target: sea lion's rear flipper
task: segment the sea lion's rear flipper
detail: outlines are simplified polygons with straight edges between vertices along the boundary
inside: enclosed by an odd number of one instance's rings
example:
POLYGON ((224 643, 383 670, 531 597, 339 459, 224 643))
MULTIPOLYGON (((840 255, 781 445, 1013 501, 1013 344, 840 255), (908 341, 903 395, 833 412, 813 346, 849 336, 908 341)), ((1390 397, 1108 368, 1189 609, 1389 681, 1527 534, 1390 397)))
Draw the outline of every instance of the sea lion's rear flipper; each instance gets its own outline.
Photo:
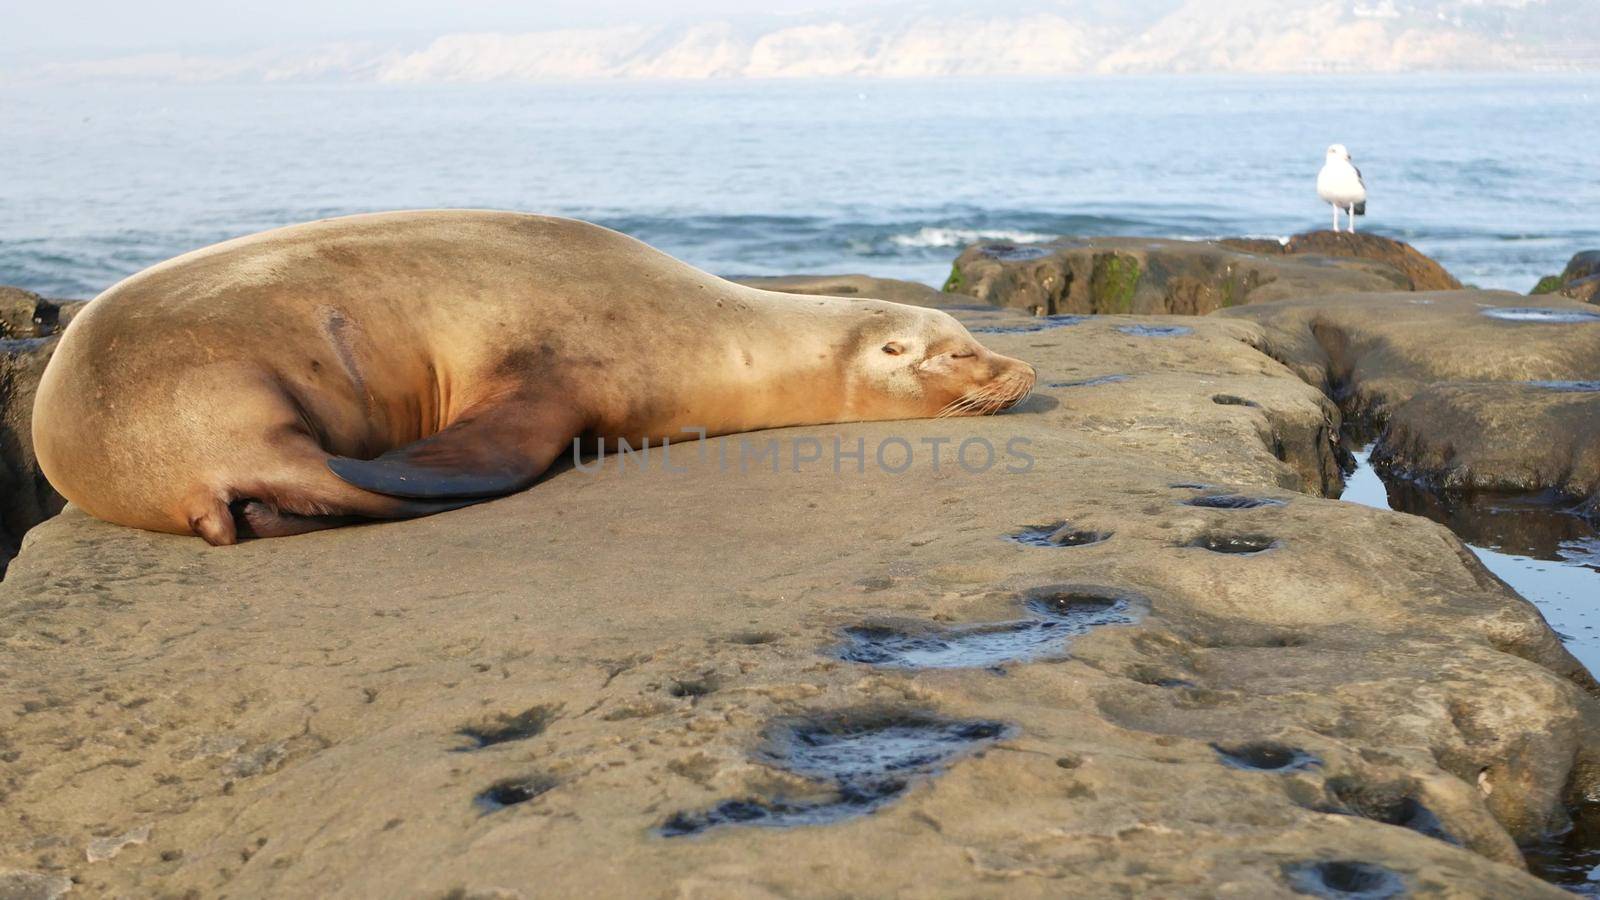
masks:
POLYGON ((331 457, 326 465, 345 482, 368 491, 396 497, 435 500, 497 497, 526 488, 544 471, 575 434, 564 418, 522 403, 503 401, 492 406, 477 410, 434 435, 368 460, 340 457, 331 457))

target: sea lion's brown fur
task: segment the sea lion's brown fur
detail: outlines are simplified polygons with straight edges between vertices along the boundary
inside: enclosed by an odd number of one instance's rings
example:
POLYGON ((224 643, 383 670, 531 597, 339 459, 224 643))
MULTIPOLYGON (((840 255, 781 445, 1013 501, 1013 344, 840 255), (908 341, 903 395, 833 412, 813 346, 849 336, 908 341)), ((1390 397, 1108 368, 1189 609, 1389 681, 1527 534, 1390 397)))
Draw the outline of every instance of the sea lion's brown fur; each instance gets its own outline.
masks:
POLYGON ((502 212, 424 211, 354 216, 283 228, 194 251, 125 279, 92 302, 69 326, 40 384, 33 423, 36 452, 47 478, 67 499, 104 520, 157 531, 198 534, 213 544, 307 531, 363 519, 408 517, 459 506, 527 487, 576 438, 682 438, 685 425, 721 434, 776 426, 990 412, 1019 400, 1034 383, 1031 367, 983 349, 960 324, 943 312, 877 301, 779 294, 739 286, 690 267, 621 234, 583 222, 502 212))

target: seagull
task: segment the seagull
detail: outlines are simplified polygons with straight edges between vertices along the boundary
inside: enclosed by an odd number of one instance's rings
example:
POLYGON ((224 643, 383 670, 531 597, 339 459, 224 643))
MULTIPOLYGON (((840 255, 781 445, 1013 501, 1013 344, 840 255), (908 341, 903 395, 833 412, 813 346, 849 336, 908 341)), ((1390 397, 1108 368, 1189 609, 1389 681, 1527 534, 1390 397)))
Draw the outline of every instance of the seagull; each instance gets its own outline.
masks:
POLYGON ((1319 197, 1333 206, 1333 231, 1338 232, 1341 209, 1347 213, 1348 229, 1351 234, 1355 232, 1354 217, 1365 215, 1366 201, 1366 190, 1360 171, 1351 163, 1351 155, 1343 144, 1334 144, 1326 150, 1326 161, 1317 178, 1317 189, 1319 197))

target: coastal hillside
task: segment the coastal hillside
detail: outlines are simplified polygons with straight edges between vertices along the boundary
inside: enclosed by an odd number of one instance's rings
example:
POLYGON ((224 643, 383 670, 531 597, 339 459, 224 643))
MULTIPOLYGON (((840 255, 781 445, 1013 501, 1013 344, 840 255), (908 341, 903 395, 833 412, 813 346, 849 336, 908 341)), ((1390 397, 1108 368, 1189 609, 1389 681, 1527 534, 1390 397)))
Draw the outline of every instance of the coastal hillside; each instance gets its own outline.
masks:
POLYGON ((438 31, 401 37, 346 39, 249 48, 167 47, 138 52, 91 52, 34 66, 20 53, 2 70, 9 80, 90 80, 137 78, 170 82, 346 81, 408 83, 536 82, 596 79, 662 79, 1033 76, 1091 73, 1287 72, 1457 70, 1567 70, 1600 68, 1600 41, 1592 37, 1589 5, 1581 0, 1290 0, 1146 0, 1125 4, 1067 0, 1009 5, 1000 13, 944 2, 877 5, 794 15, 685 18, 612 24, 603 21, 517 30, 438 31))

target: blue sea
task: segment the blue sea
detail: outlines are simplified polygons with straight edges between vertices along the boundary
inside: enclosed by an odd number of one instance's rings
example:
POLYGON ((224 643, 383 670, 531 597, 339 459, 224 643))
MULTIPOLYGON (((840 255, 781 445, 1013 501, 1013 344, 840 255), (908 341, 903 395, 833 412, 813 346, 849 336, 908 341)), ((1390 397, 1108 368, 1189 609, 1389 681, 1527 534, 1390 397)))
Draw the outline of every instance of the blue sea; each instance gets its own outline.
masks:
POLYGON ((1177 236, 1281 235, 1328 226, 1329 210, 1315 197, 1314 180, 1327 144, 1347 143, 1370 188, 1366 229, 1412 242, 1468 283, 1524 291, 1580 249, 1600 247, 1600 179, 1595 176, 1595 122, 1600 119, 1600 75, 1566 76, 1405 76, 1080 78, 1051 80, 609 83, 533 86, 388 87, 384 86, 0 87, 0 281, 59 297, 89 297, 150 263, 228 237, 318 217, 390 208, 497 207, 575 216, 610 225, 720 274, 859 271, 938 284, 962 246, 978 238, 1040 239, 1066 233, 1177 236))

